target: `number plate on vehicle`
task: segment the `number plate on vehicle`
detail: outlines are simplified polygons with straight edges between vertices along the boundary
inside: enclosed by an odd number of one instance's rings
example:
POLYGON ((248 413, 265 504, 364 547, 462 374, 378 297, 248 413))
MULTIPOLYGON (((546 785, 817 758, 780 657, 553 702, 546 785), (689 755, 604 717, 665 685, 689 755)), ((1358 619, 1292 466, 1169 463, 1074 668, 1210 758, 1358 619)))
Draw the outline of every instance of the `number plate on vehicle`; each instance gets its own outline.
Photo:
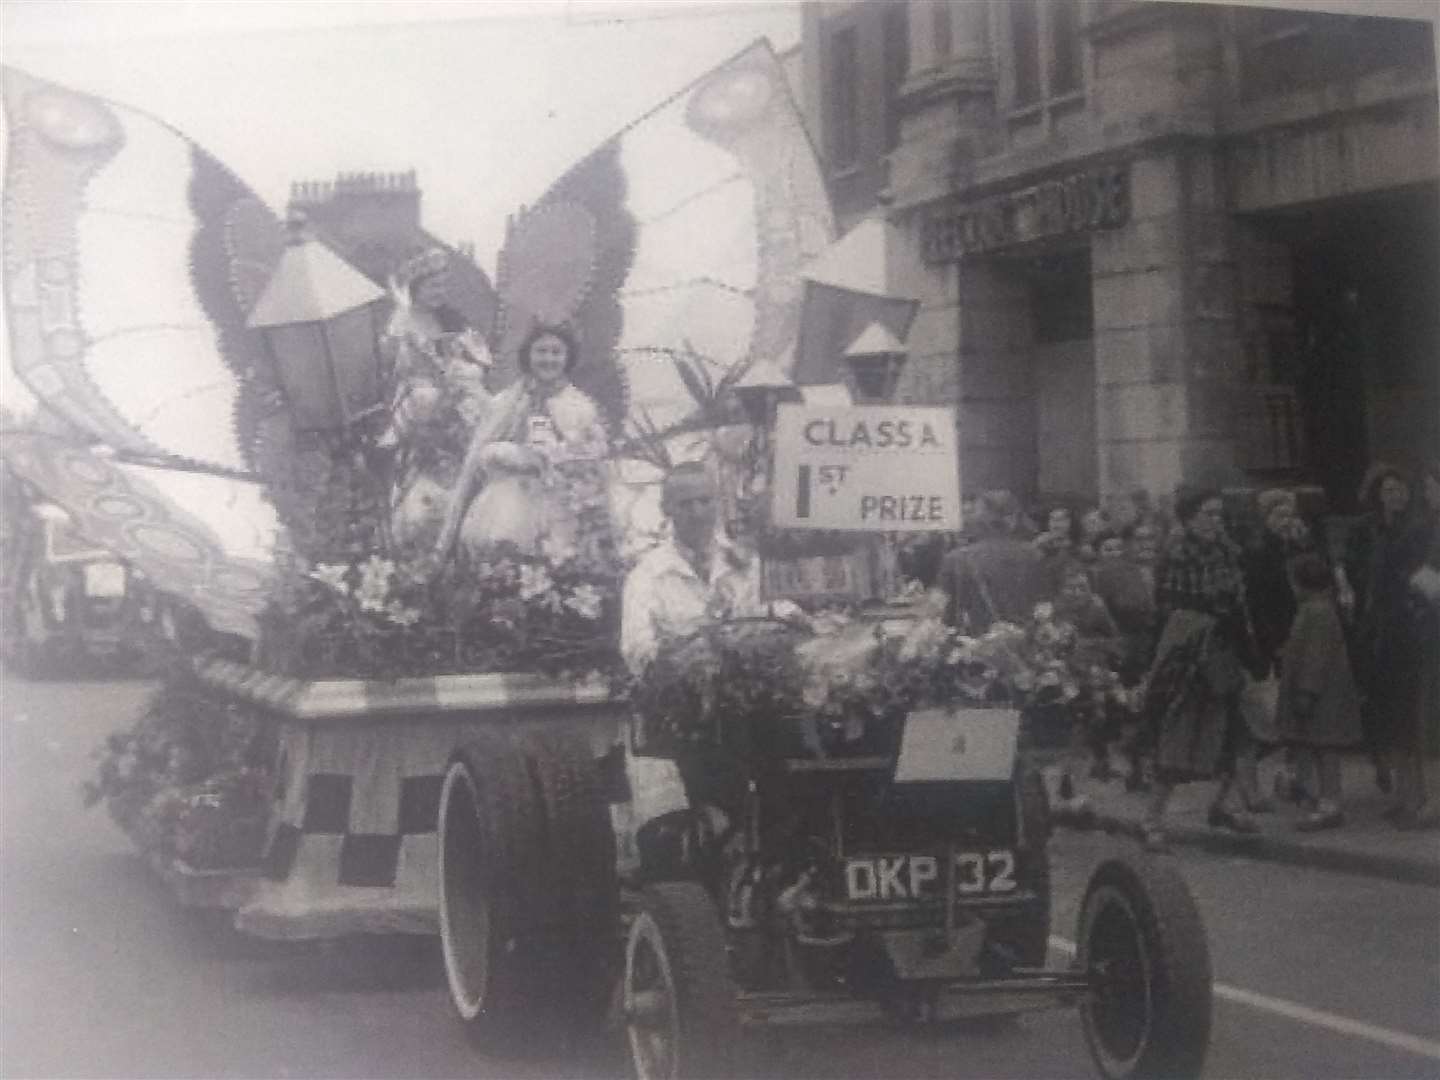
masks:
MULTIPOLYGON (((879 901, 930 900, 943 898, 945 876, 944 857, 928 854, 903 855, 857 855, 846 858, 845 872, 847 897, 852 901, 879 901)), ((1011 849, 953 852, 954 894, 957 898, 1008 894, 1017 888, 1015 855, 1011 849)))

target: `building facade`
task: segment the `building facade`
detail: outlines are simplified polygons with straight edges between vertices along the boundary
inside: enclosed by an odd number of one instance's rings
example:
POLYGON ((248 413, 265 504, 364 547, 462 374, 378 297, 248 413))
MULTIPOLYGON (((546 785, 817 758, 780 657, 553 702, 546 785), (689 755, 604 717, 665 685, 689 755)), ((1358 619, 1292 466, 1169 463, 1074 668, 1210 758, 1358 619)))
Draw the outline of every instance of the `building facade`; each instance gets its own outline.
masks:
POLYGON ((842 224, 883 213, 900 239, 887 270, 891 290, 921 298, 901 394, 909 402, 958 404, 964 486, 969 492, 1002 485, 1032 497, 1091 499, 1140 487, 1159 494, 1186 480, 1224 485, 1320 484, 1334 507, 1348 507, 1368 461, 1411 463, 1440 451, 1440 169, 1433 27, 1427 22, 1282 10, 1120 0, 807 3, 802 41, 804 100, 842 224))

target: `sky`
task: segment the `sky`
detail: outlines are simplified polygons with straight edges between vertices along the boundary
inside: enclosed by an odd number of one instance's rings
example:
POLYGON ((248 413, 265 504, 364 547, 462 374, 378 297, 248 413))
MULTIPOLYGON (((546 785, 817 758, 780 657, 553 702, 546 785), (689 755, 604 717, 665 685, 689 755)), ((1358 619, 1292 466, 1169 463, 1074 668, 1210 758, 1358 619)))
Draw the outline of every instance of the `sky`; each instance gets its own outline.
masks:
POLYGON ((54 81, 144 110, 179 129, 221 159, 277 210, 283 210, 291 181, 331 179, 339 172, 417 170, 425 227, 447 242, 473 241, 480 264, 493 271, 506 215, 535 200, 570 163, 707 70, 763 35, 781 51, 799 42, 800 7, 788 2, 632 2, 396 0, 342 2, 89 0, 8 0, 0 6, 2 62, 54 81))

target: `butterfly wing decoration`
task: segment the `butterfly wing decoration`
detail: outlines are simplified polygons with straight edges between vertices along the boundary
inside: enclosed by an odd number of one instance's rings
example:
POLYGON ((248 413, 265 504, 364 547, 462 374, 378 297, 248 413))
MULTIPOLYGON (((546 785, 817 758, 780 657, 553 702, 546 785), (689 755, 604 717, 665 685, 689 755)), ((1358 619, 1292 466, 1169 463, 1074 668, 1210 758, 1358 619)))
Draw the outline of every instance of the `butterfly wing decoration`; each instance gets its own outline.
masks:
POLYGON ((126 463, 43 433, 7 435, 4 441, 5 463, 66 512, 86 540, 139 566, 158 587, 196 606, 215 630, 254 639, 256 615, 264 608, 273 573, 273 552, 277 522, 260 485, 213 474, 126 463))
POLYGON ((84 441, 109 450, 108 458, 76 447, 74 441, 12 433, 0 440, 0 450, 12 469, 70 512, 82 534, 134 561, 155 582, 171 582, 221 628, 252 635, 279 526, 250 474, 279 402, 265 377, 257 339, 244 319, 284 247, 283 231, 273 213, 217 160, 172 128, 141 112, 4 68, 3 73, 7 160, 3 198, 5 307, 12 372, 44 407, 59 415, 84 441), (232 517, 243 505, 267 541, 257 549, 232 517))
POLYGON ((611 498, 626 534, 652 534, 660 522, 657 481, 667 460, 724 457, 724 393, 754 361, 764 359, 790 369, 800 317, 801 270, 834 239, 834 220, 820 168, 783 70, 768 41, 761 39, 622 130, 562 176, 534 206, 513 217, 496 279, 503 312, 496 357, 509 365, 531 319, 569 322, 580 337, 582 357, 574 382, 593 396, 612 422, 623 454, 611 498))

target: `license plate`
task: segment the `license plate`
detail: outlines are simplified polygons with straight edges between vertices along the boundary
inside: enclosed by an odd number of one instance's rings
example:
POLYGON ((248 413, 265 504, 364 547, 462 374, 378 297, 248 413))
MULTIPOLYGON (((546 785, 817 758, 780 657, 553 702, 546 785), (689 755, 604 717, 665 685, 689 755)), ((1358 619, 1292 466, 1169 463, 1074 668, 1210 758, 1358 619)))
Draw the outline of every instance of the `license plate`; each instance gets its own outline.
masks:
MULTIPOLYGON (((845 882, 848 899, 857 902, 885 902, 943 900, 947 875, 944 857, 930 854, 857 855, 846 858, 845 882)), ((952 854, 954 897, 963 898, 1005 895, 1018 889, 1015 854, 1011 849, 995 848, 981 851, 957 851, 952 854)))

